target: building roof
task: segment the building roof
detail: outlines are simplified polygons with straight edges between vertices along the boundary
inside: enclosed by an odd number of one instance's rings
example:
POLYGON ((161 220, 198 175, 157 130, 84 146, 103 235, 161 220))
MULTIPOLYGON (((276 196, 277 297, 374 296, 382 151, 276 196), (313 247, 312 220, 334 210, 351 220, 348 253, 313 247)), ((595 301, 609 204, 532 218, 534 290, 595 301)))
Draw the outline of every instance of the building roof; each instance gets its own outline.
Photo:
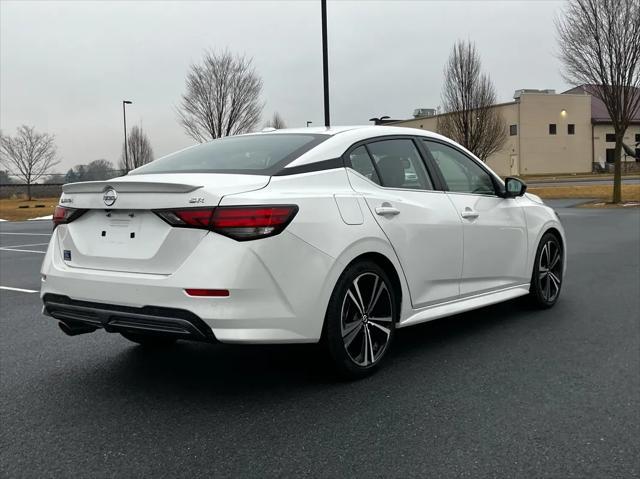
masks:
MULTIPOLYGON (((391 120, 390 126, 398 124, 430 119, 442 117, 452 114, 456 112, 447 112, 434 115, 417 117, 401 120, 391 120)), ((493 104, 488 108, 494 108, 518 104, 516 100, 511 101, 493 104)))
MULTIPOLYGON (((611 123, 611 118, 603 101, 598 98, 594 95, 594 92, 598 86, 591 84, 584 84, 561 93, 564 94, 586 94, 591 95, 592 99, 591 104, 591 115, 592 123, 611 123)), ((632 123, 640 123, 640 105, 639 105, 632 117, 632 123)), ((636 94, 640 94, 640 90, 636 89, 636 94)))

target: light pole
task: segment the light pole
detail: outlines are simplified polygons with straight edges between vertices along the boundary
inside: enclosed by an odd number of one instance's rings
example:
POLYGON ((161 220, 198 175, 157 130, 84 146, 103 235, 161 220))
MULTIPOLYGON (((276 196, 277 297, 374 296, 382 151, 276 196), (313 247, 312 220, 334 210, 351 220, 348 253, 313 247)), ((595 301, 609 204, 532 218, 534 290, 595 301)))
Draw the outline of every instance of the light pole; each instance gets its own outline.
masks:
POLYGON ((321 0, 322 34, 323 65, 324 100, 324 113, 325 127, 330 127, 329 93, 328 57, 327 34, 327 9, 326 0, 321 0))
POLYGON ((124 100, 122 101, 123 107, 123 111, 124 133, 124 141, 125 163, 125 174, 127 174, 129 170, 128 156, 127 139, 126 113, 126 111, 125 106, 128 104, 132 104, 132 101, 124 100))

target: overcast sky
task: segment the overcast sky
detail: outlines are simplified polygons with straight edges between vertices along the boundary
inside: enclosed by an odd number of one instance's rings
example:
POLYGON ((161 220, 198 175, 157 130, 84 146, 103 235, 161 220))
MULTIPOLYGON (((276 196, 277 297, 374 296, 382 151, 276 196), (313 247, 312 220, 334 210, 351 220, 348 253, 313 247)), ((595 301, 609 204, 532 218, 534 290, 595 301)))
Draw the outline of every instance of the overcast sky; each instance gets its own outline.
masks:
MULTIPOLYGON (((184 78, 190 64, 199 61, 205 48, 228 49, 252 57, 257 71, 263 78, 264 121, 277 110, 289 126, 303 126, 307 120, 322 126, 322 99, 320 1, 244 1, 158 2, 144 1, 54 2, 0 1, 0 128, 11 135, 20 124, 34 125, 38 130, 55 134, 61 163, 59 171, 100 158, 118 163, 123 137, 121 99, 133 100, 127 111, 128 125, 141 124, 148 134, 157 157, 194 143, 177 124, 175 110, 184 88, 184 78)), ((365 124, 371 116, 389 115, 395 118, 408 118, 416 107, 438 107, 444 63, 456 38, 475 40, 482 57, 484 70, 492 76, 500 101, 509 101, 517 88, 554 88, 560 91, 567 87, 561 77, 553 22, 564 2, 550 1, 329 1, 328 8, 331 109, 333 124, 365 124)))

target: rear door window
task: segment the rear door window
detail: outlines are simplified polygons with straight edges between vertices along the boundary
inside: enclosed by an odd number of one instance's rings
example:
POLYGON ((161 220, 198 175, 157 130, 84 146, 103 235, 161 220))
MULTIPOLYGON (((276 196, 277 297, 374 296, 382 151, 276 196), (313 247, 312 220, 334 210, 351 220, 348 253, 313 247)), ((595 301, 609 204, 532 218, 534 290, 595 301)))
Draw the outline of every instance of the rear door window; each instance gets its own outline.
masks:
POLYGON ((411 139, 390 139, 368 143, 366 147, 375 162, 375 167, 381 179, 382 186, 386 187, 395 188, 426 190, 432 190, 433 187, 421 157, 415 145, 411 139))
POLYGON ((373 182, 379 185, 381 184, 377 173, 374 167, 372 160, 364 146, 360 146, 352 151, 349 156, 350 162, 353 169, 373 182))

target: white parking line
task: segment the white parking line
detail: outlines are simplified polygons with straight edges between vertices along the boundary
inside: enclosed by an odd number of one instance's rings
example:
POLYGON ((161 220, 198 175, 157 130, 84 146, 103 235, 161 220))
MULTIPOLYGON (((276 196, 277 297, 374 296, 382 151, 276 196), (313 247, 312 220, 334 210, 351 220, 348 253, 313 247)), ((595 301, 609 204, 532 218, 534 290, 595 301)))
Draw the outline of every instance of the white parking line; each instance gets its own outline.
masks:
POLYGON ((19 248, 35 246, 47 245, 50 243, 38 243, 36 244, 30 244, 14 245, 10 245, 6 247, 13 248, 19 248))
POLYGON ((51 236, 51 234, 50 233, 46 234, 42 233, 25 233, 7 232, 0 232, 0 235, 19 235, 32 236, 30 235, 37 236, 51 236))
POLYGON ((0 235, 4 235, 23 236, 47 236, 51 237, 51 234, 47 233, 7 233, 0 231, 0 235))
POLYGON ((27 289, 20 288, 8 287, 4 286, 0 286, 0 290, 6 290, 19 292, 30 293, 37 293, 40 291, 27 289))
POLYGON ((16 249, 5 247, 0 247, 0 251, 7 251, 24 252, 31 253, 46 254, 46 252, 45 251, 27 250, 20 249, 16 249))

